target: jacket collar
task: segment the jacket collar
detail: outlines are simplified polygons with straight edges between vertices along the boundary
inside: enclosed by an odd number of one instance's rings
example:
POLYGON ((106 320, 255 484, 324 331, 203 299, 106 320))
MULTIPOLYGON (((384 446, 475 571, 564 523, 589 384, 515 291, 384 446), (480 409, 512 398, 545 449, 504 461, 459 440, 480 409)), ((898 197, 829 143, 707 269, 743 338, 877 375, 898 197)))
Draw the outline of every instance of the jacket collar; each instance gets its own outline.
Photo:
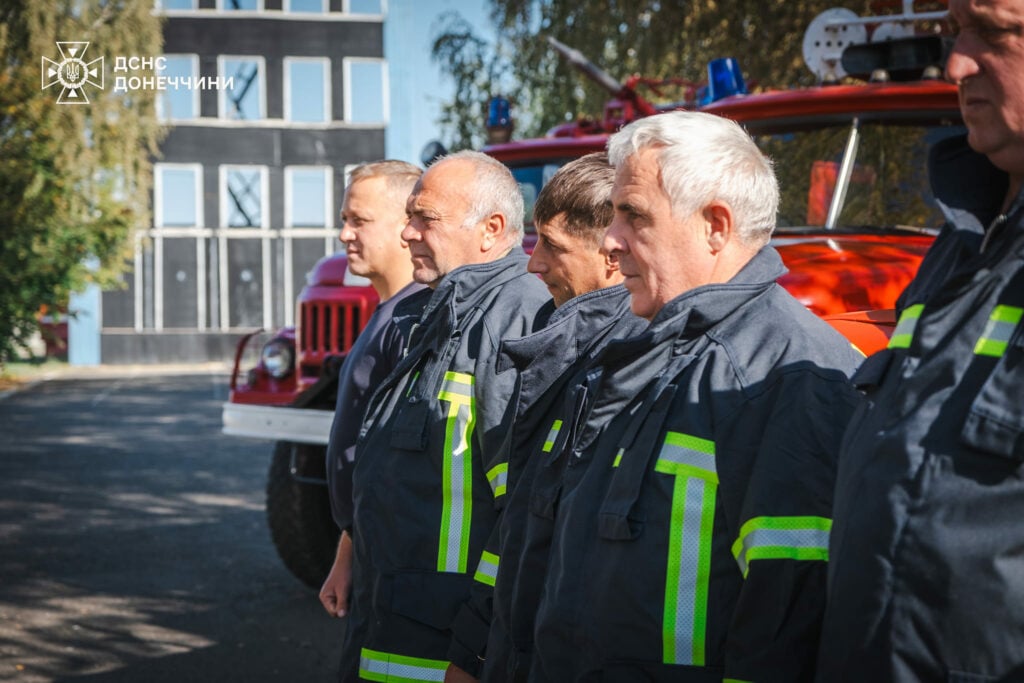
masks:
POLYGON ((461 266, 446 274, 431 295, 420 317, 413 336, 410 340, 410 349, 424 341, 436 349, 446 341, 458 328, 461 320, 503 285, 526 273, 525 265, 528 258, 521 248, 516 247, 508 254, 491 262, 461 266))
MULTIPOLYGON (((928 164, 929 179, 933 195, 947 220, 961 230, 981 234, 997 216, 1008 187, 1008 175, 994 166, 987 157, 971 149, 964 135, 945 139, 935 144, 930 150, 928 164)), ((1016 203, 1021 202, 1018 196, 1016 203)))
POLYGON ((515 367, 521 370, 541 358, 562 359, 567 367, 585 354, 595 336, 608 329, 620 318, 632 315, 629 311, 629 294, 622 284, 589 292, 569 300, 555 310, 543 328, 532 334, 516 339, 506 340, 502 343, 497 366, 499 372, 515 367))

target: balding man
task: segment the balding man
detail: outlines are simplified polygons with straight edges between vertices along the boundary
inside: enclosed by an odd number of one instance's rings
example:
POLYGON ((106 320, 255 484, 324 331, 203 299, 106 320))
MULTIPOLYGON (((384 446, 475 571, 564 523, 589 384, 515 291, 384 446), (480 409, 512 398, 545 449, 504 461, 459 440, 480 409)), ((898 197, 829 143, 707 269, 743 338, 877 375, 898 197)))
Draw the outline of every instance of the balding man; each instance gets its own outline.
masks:
POLYGON ((499 447, 511 423, 509 404, 518 373, 495 373, 498 344, 506 337, 518 337, 531 330, 538 310, 549 298, 542 282, 525 271, 527 258, 522 249, 524 203, 518 184, 504 164, 478 152, 458 152, 435 162, 416 184, 406 206, 408 222, 402 236, 409 245, 415 280, 434 290, 424 311, 413 326, 407 351, 395 371, 380 385, 369 408, 357 449, 354 477, 354 549, 361 576, 354 588, 354 610, 368 619, 366 637, 346 642, 346 651, 360 653, 359 677, 370 680, 440 680, 447 668, 452 622, 461 604, 468 598, 473 576, 498 515, 496 501, 504 493, 506 471, 499 459, 499 447))

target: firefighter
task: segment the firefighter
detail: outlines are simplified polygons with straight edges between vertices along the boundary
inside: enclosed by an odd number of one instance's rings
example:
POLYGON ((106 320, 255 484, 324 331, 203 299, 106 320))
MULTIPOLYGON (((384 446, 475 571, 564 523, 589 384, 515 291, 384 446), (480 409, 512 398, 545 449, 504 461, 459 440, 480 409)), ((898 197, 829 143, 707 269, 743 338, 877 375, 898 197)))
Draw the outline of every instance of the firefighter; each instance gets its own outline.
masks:
POLYGON ((412 330, 405 356, 374 394, 359 438, 353 484, 353 548, 361 580, 353 586, 354 609, 369 619, 365 637, 345 641, 347 654, 358 652, 360 678, 371 680, 438 680, 447 669, 452 620, 466 599, 486 541, 494 525, 504 477, 498 450, 511 422, 510 400, 518 374, 494 372, 500 340, 529 333, 538 311, 550 298, 541 281, 526 271, 527 257, 522 249, 524 202, 517 183, 505 165, 479 152, 458 152, 435 162, 418 181, 406 204, 407 224, 402 236, 409 244, 415 280, 434 290, 412 330))
POLYGON ((533 610, 539 597, 539 568, 547 559, 546 530, 534 530, 529 546, 523 545, 529 508, 530 476, 540 459, 525 456, 540 451, 552 427, 546 416, 575 368, 593 358, 610 340, 637 333, 646 322, 632 315, 617 261, 602 250, 603 235, 612 217, 610 196, 614 173, 604 153, 593 153, 564 165, 549 181, 538 196, 533 215, 538 238, 527 267, 544 281, 553 297, 549 310, 541 311, 545 326, 535 333, 502 343, 498 369, 514 369, 520 374, 513 427, 505 440, 502 459, 508 463, 506 489, 500 500, 505 502, 500 522, 475 573, 473 599, 458 615, 450 655, 454 667, 447 680, 457 681, 455 667, 490 681, 511 680, 532 640, 533 610))
POLYGON ((608 344, 595 363, 578 373, 563 402, 550 413, 551 436, 533 457, 543 458, 531 495, 530 514, 553 520, 551 551, 536 621, 531 681, 803 681, 812 679, 824 596, 832 485, 841 426, 859 401, 847 378, 862 358, 847 341, 774 282, 786 269, 769 243, 778 204, 778 186, 769 161, 737 123, 709 114, 676 111, 635 121, 609 139, 609 157, 617 170, 612 196, 615 217, 605 238, 605 249, 618 257, 634 313, 650 321, 641 334, 608 344))
MULTIPOLYGON (((418 295, 422 306, 424 286, 413 282, 408 247, 400 238, 405 226, 405 202, 423 171, 403 161, 387 160, 360 165, 351 172, 341 212, 343 225, 338 239, 345 245, 349 272, 369 279, 381 301, 353 345, 339 371, 336 408, 327 449, 327 476, 332 515, 341 532, 334 563, 319 593, 319 600, 332 617, 348 617, 349 597, 353 571, 351 538, 352 506, 351 482, 356 441, 364 413, 374 387, 386 378, 399 359, 405 342, 399 328, 391 322, 396 306, 418 295)), ((358 659, 341 661, 341 670, 351 677, 357 671, 358 659)), ((346 622, 346 632, 354 635, 362 631, 364 625, 351 618, 346 622)))
POLYGON ((950 0, 949 11, 957 36, 946 66, 946 77, 959 86, 960 104, 974 157, 954 139, 935 146, 930 169, 933 187, 948 220, 898 304, 898 324, 888 348, 869 358, 854 379, 870 399, 853 419, 840 454, 829 576, 829 602, 823 627, 820 681, 1024 681, 1024 427, 1024 199, 1021 195, 1024 158, 1024 3, 1007 0, 950 0))

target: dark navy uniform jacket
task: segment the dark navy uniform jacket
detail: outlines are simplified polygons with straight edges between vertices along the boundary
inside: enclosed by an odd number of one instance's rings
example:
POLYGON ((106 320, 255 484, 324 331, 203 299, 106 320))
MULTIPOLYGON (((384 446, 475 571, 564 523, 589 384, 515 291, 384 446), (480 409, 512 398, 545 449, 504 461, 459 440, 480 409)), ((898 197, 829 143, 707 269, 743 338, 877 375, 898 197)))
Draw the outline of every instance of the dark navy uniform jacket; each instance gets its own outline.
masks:
POLYGON ((514 680, 516 670, 526 671, 522 661, 532 640, 533 621, 548 550, 549 531, 526 540, 531 479, 539 459, 529 456, 540 452, 551 431, 551 409, 578 368, 588 363, 612 340, 630 336, 645 328, 648 322, 631 314, 629 293, 620 285, 585 293, 566 302, 552 313, 539 331, 519 339, 506 340, 501 347, 498 372, 516 370, 518 377, 515 420, 503 446, 508 462, 508 487, 501 519, 475 576, 473 600, 459 615, 450 659, 462 668, 489 681, 514 680))
POLYGON ((1006 176, 956 140, 937 146, 932 161, 932 183, 949 220, 902 299, 899 322, 888 348, 868 359, 854 380, 868 392, 869 403, 855 416, 841 450, 831 554, 829 603, 823 634, 819 681, 1020 681, 1024 679, 1024 327, 1024 197, 1018 196, 1004 215, 998 214, 1007 186, 1006 176))
POLYGON ((527 257, 519 248, 495 262, 458 267, 440 281, 410 336, 409 351, 374 395, 358 442, 353 484, 355 559, 361 573, 353 587, 353 610, 368 617, 367 632, 361 643, 346 642, 346 652, 359 648, 360 675, 371 680, 403 679, 434 680, 446 667, 452 620, 466 599, 482 552, 498 516, 496 501, 506 484, 507 469, 500 461, 500 445, 511 424, 510 400, 516 381, 516 372, 497 374, 494 368, 501 340, 529 333, 539 308, 551 298, 539 279, 525 271, 527 257))
POLYGON ((554 520, 551 554, 536 623, 531 681, 800 681, 812 678, 821 615, 824 607, 826 562, 836 455, 843 425, 859 400, 847 378, 862 358, 847 341, 774 282, 785 270, 775 249, 764 247, 730 282, 699 287, 667 303, 642 335, 609 344, 597 363, 582 373, 556 414, 562 424, 537 456, 544 459, 531 499, 531 514, 554 520))

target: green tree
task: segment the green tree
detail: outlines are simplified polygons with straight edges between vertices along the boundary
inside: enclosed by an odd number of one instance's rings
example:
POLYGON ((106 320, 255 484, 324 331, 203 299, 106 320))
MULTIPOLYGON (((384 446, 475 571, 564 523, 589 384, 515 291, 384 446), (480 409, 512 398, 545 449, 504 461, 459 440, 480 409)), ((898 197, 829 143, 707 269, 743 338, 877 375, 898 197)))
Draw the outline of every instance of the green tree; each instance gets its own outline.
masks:
POLYGON ((156 155, 161 129, 156 120, 153 93, 141 90, 116 94, 112 78, 105 78, 105 90, 85 85, 89 104, 57 105, 61 84, 42 89, 42 57, 60 62, 57 41, 89 41, 85 62, 103 57, 107 76, 112 72, 115 56, 153 56, 161 53, 162 39, 160 19, 152 14, 153 0, 61 0, 57 2, 6 0, 0 6, 0 367, 36 328, 36 317, 43 306, 55 311, 65 308, 70 294, 93 282, 106 287, 114 284, 132 250, 134 229, 148 223, 151 156, 156 155))

